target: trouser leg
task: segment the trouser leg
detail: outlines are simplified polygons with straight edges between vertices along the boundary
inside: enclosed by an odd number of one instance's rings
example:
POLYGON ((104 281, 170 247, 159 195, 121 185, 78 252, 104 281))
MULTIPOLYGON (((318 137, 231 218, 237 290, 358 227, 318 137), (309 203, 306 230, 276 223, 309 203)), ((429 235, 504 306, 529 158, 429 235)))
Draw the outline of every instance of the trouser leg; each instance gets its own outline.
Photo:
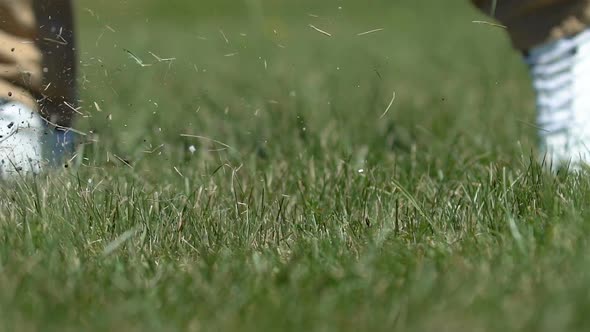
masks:
POLYGON ((485 13, 491 15, 505 26, 515 47, 521 50, 526 50, 541 44, 554 41, 564 37, 575 35, 586 29, 590 22, 590 0, 470 0, 485 13))
POLYGON ((492 8, 492 0, 472 0, 484 11, 490 13, 506 27, 515 47, 525 53, 527 62, 530 66, 531 74, 536 95, 537 113, 537 123, 539 128, 540 150, 544 162, 555 168, 570 162, 576 167, 583 164, 590 165, 590 30, 588 26, 590 14, 590 0, 496 0, 496 7, 492 8))
POLYGON ((41 113, 53 123, 66 127, 70 126, 73 118, 76 114, 77 95, 76 82, 77 66, 73 11, 71 0, 35 0, 35 10, 39 28, 38 32, 39 36, 37 43, 43 55, 43 87, 40 100, 41 113))

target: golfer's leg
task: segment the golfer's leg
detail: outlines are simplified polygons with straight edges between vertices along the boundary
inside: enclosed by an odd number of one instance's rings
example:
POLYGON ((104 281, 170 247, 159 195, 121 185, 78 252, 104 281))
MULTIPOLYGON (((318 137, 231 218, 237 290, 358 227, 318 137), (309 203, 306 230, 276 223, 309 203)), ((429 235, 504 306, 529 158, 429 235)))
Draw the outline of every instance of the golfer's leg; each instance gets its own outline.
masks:
POLYGON ((36 108, 35 96, 41 91, 42 79, 42 55, 35 42, 37 35, 37 26, 31 0, 0 0, 0 99, 18 101, 32 108, 36 108))
POLYGON ((35 43, 37 36, 37 26, 31 0, 0 0, 0 178, 17 178, 24 173, 36 173, 41 170, 43 158, 42 140, 44 129, 44 124, 37 110, 36 96, 41 92, 42 78, 42 55, 35 43))
MULTIPOLYGON (((590 165, 590 33, 588 26, 590 22, 590 0, 501 0, 496 2, 495 17, 507 27, 514 46, 525 53, 527 62, 530 66, 534 86, 537 96, 538 120, 541 152, 545 161, 553 167, 571 162, 576 166, 583 164, 590 165)), ((491 0, 475 1, 485 11, 492 10, 491 0)))
POLYGON ((0 178, 12 178, 23 173, 37 173, 48 163, 57 164, 64 160, 65 154, 73 147, 71 133, 60 126, 69 126, 74 111, 75 99, 74 81, 75 73, 75 65, 73 45, 71 9, 69 1, 59 0, 0 0, 0 178), (52 123, 59 124, 57 128, 47 124, 40 114, 52 123))

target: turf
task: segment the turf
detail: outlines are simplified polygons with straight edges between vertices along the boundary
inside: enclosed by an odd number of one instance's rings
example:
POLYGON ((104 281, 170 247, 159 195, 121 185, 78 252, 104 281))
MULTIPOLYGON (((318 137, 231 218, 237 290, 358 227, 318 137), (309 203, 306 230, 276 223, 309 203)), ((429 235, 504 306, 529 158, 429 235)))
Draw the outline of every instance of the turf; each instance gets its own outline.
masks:
POLYGON ((587 174, 549 174, 537 163, 533 96, 525 67, 500 28, 471 22, 484 19, 464 1, 400 0, 219 1, 79 0, 81 113, 75 126, 81 133, 76 165, 39 178, 0 188, 0 331, 580 331, 588 329, 590 271, 588 254, 590 178, 587 174))

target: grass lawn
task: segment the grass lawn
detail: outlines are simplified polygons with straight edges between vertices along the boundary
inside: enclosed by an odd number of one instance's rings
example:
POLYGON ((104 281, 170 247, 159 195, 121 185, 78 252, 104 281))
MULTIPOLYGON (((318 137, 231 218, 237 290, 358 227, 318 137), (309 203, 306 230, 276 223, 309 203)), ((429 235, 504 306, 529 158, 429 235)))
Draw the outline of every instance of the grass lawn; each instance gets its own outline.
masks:
POLYGON ((535 161, 535 104, 525 67, 500 28, 471 22, 484 19, 463 0, 299 0, 169 0, 81 0, 77 2, 80 46, 82 114, 75 127, 83 133, 77 165, 48 176, 0 188, 0 331, 562 331, 589 330, 590 290, 590 174, 545 173, 535 161))

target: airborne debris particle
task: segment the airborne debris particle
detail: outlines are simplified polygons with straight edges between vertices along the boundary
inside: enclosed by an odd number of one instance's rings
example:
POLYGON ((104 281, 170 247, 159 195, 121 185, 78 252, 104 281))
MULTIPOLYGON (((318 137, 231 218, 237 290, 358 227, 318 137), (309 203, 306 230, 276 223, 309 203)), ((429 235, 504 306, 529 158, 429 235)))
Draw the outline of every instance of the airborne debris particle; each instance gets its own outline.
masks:
POLYGON ((383 31, 385 29, 383 28, 379 28, 375 29, 363 32, 357 34, 357 36, 362 36, 374 33, 383 31))
POLYGON ((490 26, 505 29, 507 29, 507 26, 504 25, 491 22, 475 20, 471 23, 480 24, 488 25, 490 26))
POLYGON ((220 33, 223 38, 228 45, 229 43, 229 41, 225 34, 223 30, 219 30, 220 33))
POLYGON ((145 67, 152 66, 152 64, 146 64, 139 58, 130 51, 126 49, 123 50, 130 56, 131 60, 132 59, 139 65, 142 67, 145 67))
POLYGON ((317 27, 312 24, 308 24, 310 25, 308 26, 316 31, 321 33, 327 36, 332 37, 332 34, 317 27))
POLYGON ((396 93, 394 90, 392 98, 385 111, 384 112, 380 117, 380 119, 384 117, 389 111, 393 104, 396 98, 396 93))

